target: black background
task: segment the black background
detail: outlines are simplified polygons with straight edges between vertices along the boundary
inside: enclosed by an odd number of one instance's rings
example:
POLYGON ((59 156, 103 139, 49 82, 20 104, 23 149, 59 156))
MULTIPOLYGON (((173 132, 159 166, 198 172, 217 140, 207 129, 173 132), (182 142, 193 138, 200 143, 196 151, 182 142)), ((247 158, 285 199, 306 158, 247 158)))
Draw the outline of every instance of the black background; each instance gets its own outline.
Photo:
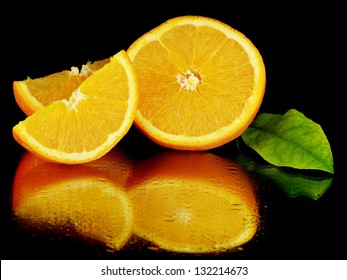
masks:
MULTIPOLYGON (((69 3, 51 2, 35 5, 29 1, 22 4, 10 4, 1 10, 1 61, 0 66, 1 162, 0 205, 1 259, 84 258, 217 258, 272 259, 346 259, 345 215, 347 211, 345 205, 346 189, 343 173, 344 163, 342 142, 345 128, 345 112, 343 108, 345 90, 342 85, 346 75, 345 67, 343 17, 341 7, 330 2, 305 6, 288 1, 281 4, 248 3, 240 4, 233 1, 162 1, 155 4, 145 1, 140 4, 115 2, 114 4, 79 3, 78 9, 73 9, 69 3), (224 22, 245 34, 259 50, 263 57, 267 73, 267 86, 260 112, 283 113, 293 107, 321 125, 330 142, 335 162, 335 172, 333 184, 319 200, 315 201, 302 198, 291 199, 276 191, 270 192, 271 213, 267 217, 266 230, 251 243, 243 253, 213 256, 176 255, 134 252, 115 255, 104 254, 94 246, 86 249, 72 242, 50 244, 48 240, 33 239, 28 235, 17 232, 11 221, 11 186, 15 170, 24 149, 15 142, 12 136, 11 128, 25 117, 13 98, 12 81, 43 76, 84 64, 89 60, 94 61, 108 57, 126 48, 141 35, 172 17, 190 14, 208 16, 224 22)), ((137 151, 157 147, 132 128, 122 141, 131 143, 137 151)))

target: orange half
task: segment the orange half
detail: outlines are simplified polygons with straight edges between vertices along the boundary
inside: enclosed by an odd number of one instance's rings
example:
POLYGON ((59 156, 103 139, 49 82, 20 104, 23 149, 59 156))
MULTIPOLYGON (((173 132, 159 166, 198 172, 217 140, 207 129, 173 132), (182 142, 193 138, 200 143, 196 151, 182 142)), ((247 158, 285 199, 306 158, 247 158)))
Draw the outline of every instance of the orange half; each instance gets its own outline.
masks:
POLYGON ((226 143, 241 135, 255 117, 261 104, 265 89, 265 68, 261 54, 251 41, 245 35, 226 24, 215 19, 201 16, 182 16, 171 19, 151 30, 133 42, 127 51, 133 63, 138 77, 139 89, 139 105, 135 120, 137 127, 155 142, 169 148, 188 150, 203 150, 217 147, 226 143))

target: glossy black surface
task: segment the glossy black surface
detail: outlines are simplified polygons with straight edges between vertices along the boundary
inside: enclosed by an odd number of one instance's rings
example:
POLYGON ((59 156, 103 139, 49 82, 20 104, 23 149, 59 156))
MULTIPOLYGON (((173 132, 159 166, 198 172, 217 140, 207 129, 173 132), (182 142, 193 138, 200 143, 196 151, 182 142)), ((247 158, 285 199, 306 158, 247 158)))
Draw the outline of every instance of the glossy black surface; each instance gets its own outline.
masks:
MULTIPOLYGON (((195 0, 194 2, 163 4, 157 8, 157 14, 148 12, 152 7, 138 8, 137 16, 129 7, 114 9, 107 6, 97 8, 87 7, 75 13, 60 6, 54 16, 49 12, 31 13, 23 6, 8 10, 12 21, 1 24, 2 35, 1 49, 2 57, 0 81, 1 146, 0 221, 1 259, 145 259, 169 258, 284 259, 346 259, 346 237, 344 229, 346 210, 345 166, 343 152, 345 112, 342 107, 344 91, 341 85, 344 78, 342 69, 338 67, 342 56, 340 7, 320 6, 304 8, 300 6, 264 7, 259 4, 252 9, 252 4, 241 6, 221 5, 214 1, 204 4, 195 0), (148 250, 145 243, 142 248, 130 246, 116 253, 109 253, 99 244, 92 241, 87 244, 75 238, 41 237, 18 228, 12 219, 11 198, 12 183, 16 168, 24 149, 13 140, 11 128, 25 117, 14 100, 11 82, 29 77, 39 77, 69 68, 73 65, 80 65, 89 60, 99 60, 126 48, 141 35, 170 18, 187 14, 194 14, 208 16, 221 20, 242 32, 253 42, 263 56, 267 73, 267 84, 265 96, 259 112, 284 113, 291 108, 295 108, 322 126, 331 145, 335 163, 335 171, 332 184, 319 200, 313 200, 306 197, 290 198, 275 185, 260 178, 261 198, 264 207, 262 228, 257 236, 240 251, 231 253, 199 255, 181 254, 148 250), (19 21, 15 27, 13 21, 19 21)), ((119 144, 135 157, 142 158, 163 149, 152 143, 133 127, 119 144)), ((234 142, 212 151, 227 156, 235 151, 234 142)))

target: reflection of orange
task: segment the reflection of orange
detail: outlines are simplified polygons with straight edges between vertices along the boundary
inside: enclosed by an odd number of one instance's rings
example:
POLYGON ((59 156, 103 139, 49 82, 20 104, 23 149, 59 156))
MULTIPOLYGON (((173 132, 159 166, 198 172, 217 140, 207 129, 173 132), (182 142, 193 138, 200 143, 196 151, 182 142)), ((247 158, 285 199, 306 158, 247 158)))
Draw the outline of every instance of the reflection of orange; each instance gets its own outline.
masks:
POLYGON ((163 249, 180 252, 213 252, 231 249, 246 243, 255 235, 258 225, 258 207, 254 187, 248 175, 237 163, 210 153, 198 152, 169 151, 158 155, 146 161, 136 169, 136 173, 129 181, 129 194, 133 204, 135 217, 134 233, 152 242, 163 249))
POLYGON ((96 161, 78 165, 66 165, 47 162, 27 152, 22 158, 17 169, 13 186, 13 211, 16 217, 22 222, 31 225, 49 229, 53 227, 59 231, 63 228, 70 229, 71 227, 83 236, 103 242, 111 249, 120 249, 126 242, 132 233, 133 215, 132 207, 127 195, 124 190, 124 184, 132 169, 131 162, 120 150, 113 150, 109 153, 96 161))

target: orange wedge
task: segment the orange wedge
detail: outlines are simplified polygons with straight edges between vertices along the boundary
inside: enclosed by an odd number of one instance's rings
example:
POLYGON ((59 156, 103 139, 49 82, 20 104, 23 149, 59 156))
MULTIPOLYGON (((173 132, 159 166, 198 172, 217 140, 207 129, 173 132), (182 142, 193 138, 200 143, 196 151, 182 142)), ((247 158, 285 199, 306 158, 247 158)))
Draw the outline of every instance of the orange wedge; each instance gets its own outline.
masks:
POLYGON ((226 143, 241 135, 254 118, 261 104, 265 89, 265 68, 262 57, 258 50, 254 45, 245 35, 226 24, 211 18, 199 16, 182 16, 171 19, 151 30, 133 42, 127 51, 133 63, 137 73, 139 85, 139 106, 136 116, 135 123, 139 129, 155 142, 169 148, 189 150, 203 150, 217 147, 226 143))
POLYGON ((27 230, 41 230, 40 234, 49 235, 54 231, 58 236, 73 235, 79 238, 105 243, 107 249, 114 250, 120 250, 132 235, 133 223, 133 209, 130 201, 125 191, 125 182, 130 173, 132 166, 126 155, 119 150, 115 149, 101 158, 89 163, 70 166, 45 161, 28 152, 23 155, 17 168, 14 179, 12 193, 12 208, 19 225, 23 225, 27 230))
POLYGON ((109 62, 109 58, 94 62, 93 63, 89 62, 83 65, 80 70, 76 67, 71 67, 71 70, 66 70, 48 75, 44 77, 32 79, 29 76, 26 80, 13 82, 13 88, 15 99, 17 103, 24 113, 28 116, 57 100, 68 99, 72 94, 85 79, 101 68, 107 63, 109 62))
POLYGON ((54 102, 31 115, 13 127, 13 135, 17 142, 33 153, 49 161, 72 164, 88 162, 99 158, 108 152, 120 141, 130 128, 134 120, 138 102, 138 91, 136 75, 132 64, 126 52, 122 50, 111 58, 110 62, 106 64, 99 70, 82 82, 69 98, 54 102))
POLYGON ((257 231, 259 222, 259 213, 255 187, 248 173, 235 162, 207 152, 173 151, 165 152, 146 160, 137 167, 135 172, 128 182, 129 196, 134 207, 134 233, 139 236, 153 243, 162 249, 175 252, 198 253, 220 252, 234 249, 245 244, 252 239, 257 231))

